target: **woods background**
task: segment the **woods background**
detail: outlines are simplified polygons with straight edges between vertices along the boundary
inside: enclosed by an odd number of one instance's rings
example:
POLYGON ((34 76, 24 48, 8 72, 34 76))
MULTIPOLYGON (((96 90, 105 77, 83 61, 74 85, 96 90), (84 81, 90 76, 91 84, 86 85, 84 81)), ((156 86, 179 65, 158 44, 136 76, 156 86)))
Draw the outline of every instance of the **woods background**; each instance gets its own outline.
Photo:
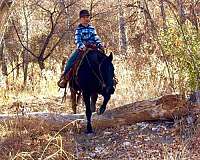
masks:
MULTIPOLYGON (((168 160, 183 159, 199 159, 199 144, 200 140, 199 124, 199 109, 197 104, 196 115, 188 110, 188 102, 182 98, 187 97, 192 91, 200 91, 200 0, 195 0, 0 0, 0 116, 8 115, 8 121, 0 117, 0 159, 83 159, 89 157, 89 159, 131 159, 130 157, 145 159, 164 159, 168 160), (74 39, 74 32, 79 20, 79 13, 80 9, 88 9, 91 14, 91 22, 95 27, 105 46, 107 54, 113 51, 115 71, 118 82, 117 88, 108 105, 108 109, 113 109, 106 112, 105 117, 94 116, 94 124, 101 126, 96 128, 97 133, 95 137, 89 138, 71 128, 80 128, 79 120, 73 121, 68 124, 59 122, 54 123, 35 118, 26 117, 26 112, 35 112, 39 114, 45 112, 54 114, 59 118, 63 117, 56 113, 72 113, 70 101, 61 105, 62 90, 58 91, 57 82, 61 73, 61 63, 64 58, 68 57, 75 48, 74 39), (179 107, 185 109, 189 116, 181 119, 174 117, 174 123, 132 123, 159 117, 163 118, 163 113, 166 113, 167 117, 173 116, 172 112, 176 110, 180 111, 179 107), (145 100, 176 93, 181 96, 170 95, 154 100, 145 100), (113 127, 103 130, 102 124, 113 127), (13 119, 9 119, 14 112, 13 119)), ((78 113, 83 112, 84 106, 78 107, 78 113)), ((72 117, 80 115, 69 115, 72 117)))
POLYGON ((117 92, 118 100, 124 100, 124 96, 130 100, 153 97, 168 93, 177 92, 186 95, 189 91, 200 90, 199 77, 200 79, 199 70, 199 49, 200 39, 199 32, 200 2, 196 0, 187 1, 181 0, 172 1, 164 0, 149 1, 145 0, 137 1, 132 0, 117 1, 111 0, 107 1, 91 0, 58 0, 50 1, 46 0, 42 1, 38 0, 3 0, 0 4, 1 9, 0 16, 0 44, 1 88, 6 84, 7 90, 11 90, 17 94, 23 90, 28 90, 32 92, 40 93, 39 90, 56 88, 56 82, 60 73, 60 64, 64 57, 68 57, 71 52, 75 49, 74 40, 74 30, 78 23, 78 15, 80 10, 84 8, 89 9, 91 13, 91 22, 96 28, 106 47, 107 52, 114 52, 115 58, 116 74, 119 80, 117 92), (41 79, 42 77, 47 79, 41 79))

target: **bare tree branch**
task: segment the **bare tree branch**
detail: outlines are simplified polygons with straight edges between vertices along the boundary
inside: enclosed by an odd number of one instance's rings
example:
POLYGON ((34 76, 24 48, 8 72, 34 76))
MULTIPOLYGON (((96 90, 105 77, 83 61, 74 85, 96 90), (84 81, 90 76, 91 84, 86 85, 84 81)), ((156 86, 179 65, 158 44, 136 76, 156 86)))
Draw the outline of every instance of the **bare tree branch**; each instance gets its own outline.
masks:
POLYGON ((51 30, 47 37, 41 50, 40 53, 39 57, 42 58, 48 45, 50 40, 53 35, 56 24, 53 23, 53 15, 52 12, 50 16, 51 26, 51 30))
POLYGON ((33 56, 37 58, 38 58, 31 50, 24 45, 20 37, 17 29, 13 19, 11 19, 11 22, 17 35, 19 41, 23 48, 27 51, 33 56))
POLYGON ((37 3, 36 5, 48 13, 51 14, 51 11, 43 7, 41 4, 37 3))
MULTIPOLYGON (((51 55, 56 47, 61 41, 65 35, 69 30, 67 30, 67 31, 63 33, 59 39, 55 44, 47 55, 44 59, 45 60, 51 55)), ((78 20, 78 19, 72 23, 69 28, 75 24, 78 20)))
POLYGON ((23 64, 23 62, 18 64, 7 74, 7 76, 11 74, 13 71, 19 67, 21 67, 19 66, 23 64))
POLYGON ((50 10, 44 9, 45 10, 49 13, 50 13, 51 28, 50 32, 47 37, 42 48, 40 52, 39 58, 42 60, 44 60, 48 58, 51 54, 52 52, 58 44, 62 39, 66 33, 67 32, 65 32, 54 46, 53 48, 54 48, 51 52, 50 50, 50 54, 49 52, 46 57, 44 57, 45 51, 46 50, 51 38, 52 38, 53 35, 56 27, 58 23, 58 21, 60 17, 65 10, 67 8, 68 8, 76 3, 76 1, 75 1, 71 3, 61 10, 57 16, 54 23, 53 18, 53 14, 57 12, 55 12, 55 8, 54 6, 54 10, 51 14, 50 10))

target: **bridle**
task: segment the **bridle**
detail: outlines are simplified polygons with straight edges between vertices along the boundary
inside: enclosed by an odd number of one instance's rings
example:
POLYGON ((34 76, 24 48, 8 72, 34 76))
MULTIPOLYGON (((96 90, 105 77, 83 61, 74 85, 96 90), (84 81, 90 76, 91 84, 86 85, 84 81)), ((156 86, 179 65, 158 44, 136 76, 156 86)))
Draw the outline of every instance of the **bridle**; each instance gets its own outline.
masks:
POLYGON ((91 64, 86 54, 86 58, 89 66, 91 70, 95 77, 99 80, 101 87, 102 90, 106 85, 102 75, 102 73, 100 69, 101 66, 106 58, 103 59, 100 63, 98 68, 99 74, 99 76, 94 69, 93 69, 91 64))

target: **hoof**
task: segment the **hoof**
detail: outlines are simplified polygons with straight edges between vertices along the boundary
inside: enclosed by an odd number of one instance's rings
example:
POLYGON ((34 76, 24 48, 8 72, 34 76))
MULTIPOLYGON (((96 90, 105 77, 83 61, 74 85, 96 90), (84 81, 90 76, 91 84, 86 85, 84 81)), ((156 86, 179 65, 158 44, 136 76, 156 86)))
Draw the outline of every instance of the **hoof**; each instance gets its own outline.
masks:
POLYGON ((106 109, 106 107, 101 106, 98 111, 97 114, 100 115, 104 113, 106 109))
POLYGON ((86 132, 84 133, 89 134, 93 133, 93 129, 90 122, 89 124, 88 122, 86 132))
POLYGON ((92 130, 88 131, 89 130, 85 131, 85 134, 88 135, 94 135, 94 132, 92 130))

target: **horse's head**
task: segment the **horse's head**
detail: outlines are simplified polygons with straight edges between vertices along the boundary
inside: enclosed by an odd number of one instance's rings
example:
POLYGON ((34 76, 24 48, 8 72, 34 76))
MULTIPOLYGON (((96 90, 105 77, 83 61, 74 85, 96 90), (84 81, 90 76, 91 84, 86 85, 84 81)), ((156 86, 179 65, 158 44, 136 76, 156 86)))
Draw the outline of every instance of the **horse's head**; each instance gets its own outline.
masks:
POLYGON ((100 72, 101 75, 104 83, 102 89, 103 87, 103 94, 109 95, 113 94, 115 90, 114 85, 114 67, 112 63, 113 58, 113 54, 112 53, 108 56, 105 57, 107 58, 104 58, 100 64, 99 68, 100 72))

